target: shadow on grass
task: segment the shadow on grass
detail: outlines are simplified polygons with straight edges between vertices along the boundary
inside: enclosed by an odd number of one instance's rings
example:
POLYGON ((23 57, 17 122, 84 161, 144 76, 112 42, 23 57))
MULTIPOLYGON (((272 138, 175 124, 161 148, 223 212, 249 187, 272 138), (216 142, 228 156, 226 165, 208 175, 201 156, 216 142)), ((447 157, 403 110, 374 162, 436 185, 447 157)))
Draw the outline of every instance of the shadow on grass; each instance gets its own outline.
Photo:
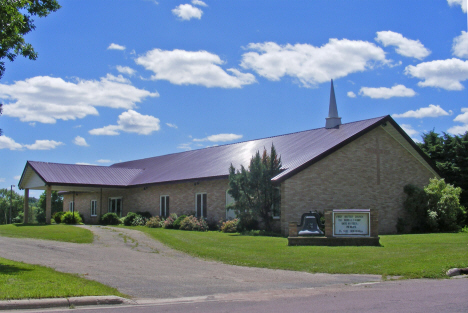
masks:
POLYGON ((16 274, 22 272, 29 272, 33 270, 31 269, 27 269, 12 265, 8 265, 0 263, 0 275, 9 275, 16 274))
POLYGON ((29 226, 40 227, 47 226, 51 226, 51 224, 25 224, 20 223, 16 224, 12 224, 17 227, 29 226))

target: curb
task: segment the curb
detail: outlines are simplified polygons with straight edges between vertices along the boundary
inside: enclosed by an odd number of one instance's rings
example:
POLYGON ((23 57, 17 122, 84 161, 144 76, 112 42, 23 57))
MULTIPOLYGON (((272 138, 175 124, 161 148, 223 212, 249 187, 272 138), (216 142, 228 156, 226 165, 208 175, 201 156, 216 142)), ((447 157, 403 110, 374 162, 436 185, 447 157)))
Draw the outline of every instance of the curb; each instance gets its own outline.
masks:
POLYGON ((79 306, 102 305, 133 304, 133 302, 127 299, 115 296, 87 296, 83 297, 57 298, 40 299, 14 300, 0 301, 0 310, 38 309, 45 308, 53 308, 62 307, 79 306))

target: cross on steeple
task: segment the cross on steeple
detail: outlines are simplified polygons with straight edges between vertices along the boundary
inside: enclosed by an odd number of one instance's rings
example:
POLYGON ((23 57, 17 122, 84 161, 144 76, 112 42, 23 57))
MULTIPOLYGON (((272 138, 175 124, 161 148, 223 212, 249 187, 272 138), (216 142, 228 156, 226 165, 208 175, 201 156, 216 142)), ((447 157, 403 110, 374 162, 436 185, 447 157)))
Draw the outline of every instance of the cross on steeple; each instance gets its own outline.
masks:
POLYGON ((331 80, 330 102, 329 105, 329 114, 327 118, 326 119, 326 124, 325 128, 329 129, 332 128, 338 128, 341 123, 341 117, 338 116, 338 113, 336 101, 334 89, 333 80, 331 80))
POLYGON ((376 159, 377 165, 376 163, 377 173, 377 185, 380 185, 381 177, 380 178, 381 168, 381 157, 380 159, 381 154, 388 154, 389 151, 388 150, 380 149, 379 146, 379 139, 380 138, 376 137, 376 148, 372 148, 364 149, 368 152, 376 154, 376 159))

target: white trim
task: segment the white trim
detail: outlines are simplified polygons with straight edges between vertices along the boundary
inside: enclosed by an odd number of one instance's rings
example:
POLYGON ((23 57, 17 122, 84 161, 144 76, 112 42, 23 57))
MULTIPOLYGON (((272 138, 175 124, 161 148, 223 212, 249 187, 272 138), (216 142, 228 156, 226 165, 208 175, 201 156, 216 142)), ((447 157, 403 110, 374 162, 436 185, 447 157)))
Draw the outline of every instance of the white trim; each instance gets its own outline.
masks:
POLYGON ((120 217, 122 217, 123 209, 123 197, 108 197, 108 213, 115 213, 120 217), (116 213, 118 212, 111 212, 110 209, 111 209, 109 205, 110 200, 117 200, 119 199, 121 200, 120 203, 121 204, 120 209, 120 216, 116 213))
MULTIPOLYGON (((195 196, 195 213, 196 217, 200 218, 201 217, 206 218, 207 216, 203 216, 203 205, 204 207, 203 199, 203 195, 206 195, 206 203, 207 201, 207 194, 206 192, 202 192, 200 193, 196 193, 195 196), (201 207, 200 214, 202 216, 198 216, 197 207, 197 201, 198 195, 202 195, 201 200, 201 207)), ((208 210, 208 209, 206 206, 206 212, 208 216, 208 210)))
POLYGON ((90 215, 90 216, 95 217, 93 216, 97 216, 97 200, 91 200, 90 215), (94 208, 94 213, 93 215, 93 210, 94 208), (94 207, 93 208, 93 203, 94 203, 94 207))
POLYGON ((167 200, 165 202, 165 207, 164 205, 165 211, 163 215, 162 208, 162 204, 163 198, 166 199, 169 199, 169 195, 160 195, 160 201, 159 205, 160 213, 159 215, 165 217, 169 216, 167 214, 166 216, 167 210, 167 200))

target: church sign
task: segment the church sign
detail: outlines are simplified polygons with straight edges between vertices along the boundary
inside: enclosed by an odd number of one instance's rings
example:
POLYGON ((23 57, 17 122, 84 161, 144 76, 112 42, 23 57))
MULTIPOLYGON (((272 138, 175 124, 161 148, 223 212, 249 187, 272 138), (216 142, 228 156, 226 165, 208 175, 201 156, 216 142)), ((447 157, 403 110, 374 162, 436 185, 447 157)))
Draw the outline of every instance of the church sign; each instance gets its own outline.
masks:
POLYGON ((370 237, 370 210, 333 210, 333 236, 359 236, 370 237))

